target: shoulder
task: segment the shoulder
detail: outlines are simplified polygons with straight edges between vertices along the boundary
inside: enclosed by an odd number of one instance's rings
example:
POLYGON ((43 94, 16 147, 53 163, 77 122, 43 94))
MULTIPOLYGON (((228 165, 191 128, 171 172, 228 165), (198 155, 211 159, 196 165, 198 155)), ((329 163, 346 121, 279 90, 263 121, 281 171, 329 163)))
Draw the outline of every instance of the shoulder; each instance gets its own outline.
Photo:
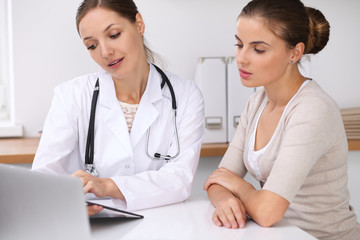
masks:
POLYGON ((187 90, 191 91, 195 91, 199 93, 201 92, 193 80, 188 79, 184 77, 182 77, 171 72, 166 71, 166 75, 167 75, 170 81, 174 88, 178 88, 176 89, 187 91, 187 90))
POLYGON ((297 124, 310 123, 315 127, 325 130, 335 132, 335 129, 342 131, 343 127, 342 119, 340 110, 337 104, 328 94, 324 92, 318 84, 313 80, 302 89, 289 105, 286 111, 286 121, 289 125, 290 123, 297 124))
POLYGON ((187 98, 195 98, 194 100, 202 102, 203 101, 203 97, 201 92, 195 82, 192 80, 182 77, 171 72, 165 71, 167 72, 165 72, 168 77, 170 82, 173 87, 175 94, 178 98, 186 99, 187 98))
POLYGON ((88 74, 80 76, 68 81, 64 82, 60 84, 55 88, 55 92, 58 93, 63 93, 63 94, 72 92, 84 91, 84 89, 87 89, 87 86, 94 86, 97 78, 99 74, 97 73, 90 73, 92 74, 88 74))
POLYGON ((91 100, 92 93, 97 79, 99 75, 98 73, 92 73, 77 77, 71 80, 64 82, 57 86, 54 90, 54 101, 61 101, 62 105, 69 109, 75 108, 80 110, 83 103, 91 100))
POLYGON ((290 108, 310 113, 310 112, 314 115, 321 115, 325 114, 325 116, 336 114, 337 115, 340 113, 339 108, 336 102, 325 92, 321 88, 316 81, 312 80, 299 92, 297 97, 293 101, 290 108))

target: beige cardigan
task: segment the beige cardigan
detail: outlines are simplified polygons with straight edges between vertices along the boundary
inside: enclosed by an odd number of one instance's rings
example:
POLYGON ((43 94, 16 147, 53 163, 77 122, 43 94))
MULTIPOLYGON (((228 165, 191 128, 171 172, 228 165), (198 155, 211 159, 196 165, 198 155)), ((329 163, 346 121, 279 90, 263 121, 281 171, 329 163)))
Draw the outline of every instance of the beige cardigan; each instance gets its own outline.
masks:
MULTIPOLYGON (((344 127, 339 109, 335 102, 322 90, 316 82, 312 80, 298 92, 297 96, 289 103, 279 123, 278 130, 268 148, 259 159, 259 164, 261 175, 259 180, 264 189, 276 193, 286 199, 291 203, 284 217, 291 223, 299 227, 320 239, 360 239, 360 225, 356 221, 356 217, 353 210, 349 204, 349 192, 347 188, 347 142, 344 127)), ((254 129, 259 110, 268 100, 262 87, 251 97, 243 113, 236 133, 230 145, 219 166, 224 167, 244 177, 247 171, 256 178, 254 173, 248 163, 248 146, 250 137, 254 129)))

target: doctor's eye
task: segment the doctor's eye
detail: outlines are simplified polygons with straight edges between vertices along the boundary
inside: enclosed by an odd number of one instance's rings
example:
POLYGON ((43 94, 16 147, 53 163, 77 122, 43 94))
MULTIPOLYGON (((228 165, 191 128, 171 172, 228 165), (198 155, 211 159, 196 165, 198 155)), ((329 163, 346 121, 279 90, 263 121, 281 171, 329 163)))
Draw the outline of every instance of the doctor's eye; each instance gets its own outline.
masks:
POLYGON ((120 36, 120 32, 112 35, 110 35, 111 40, 112 39, 115 39, 119 37, 120 36))
POLYGON ((96 48, 96 44, 92 44, 94 45, 90 45, 89 47, 86 48, 89 50, 94 50, 96 48))

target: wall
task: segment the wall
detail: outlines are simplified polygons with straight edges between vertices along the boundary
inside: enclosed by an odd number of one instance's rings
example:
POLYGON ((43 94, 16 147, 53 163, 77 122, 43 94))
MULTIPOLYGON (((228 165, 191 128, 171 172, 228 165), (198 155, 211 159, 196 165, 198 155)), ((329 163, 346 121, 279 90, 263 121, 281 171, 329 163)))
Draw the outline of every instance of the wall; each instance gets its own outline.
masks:
MULTIPOLYGON (((37 136, 42 126, 53 96, 53 88, 60 83, 89 72, 97 71, 98 67, 93 63, 76 32, 74 19, 79 0, 34 0, 30 1, 22 0, 13 0, 13 10, 15 101, 15 119, 17 124, 23 124, 26 136, 37 136)), ((203 56, 233 56, 234 48, 235 21, 237 16, 247 1, 226 0, 222 1, 196 0, 135 0, 146 23, 146 31, 145 35, 151 48, 162 55, 167 64, 167 69, 185 77, 193 79, 198 57, 203 56)), ((355 41, 360 38, 360 28, 352 27, 360 21, 360 1, 346 0, 342 1, 332 0, 305 0, 304 2, 321 9, 331 23, 331 38, 328 46, 320 54, 313 58, 311 63, 312 75, 320 84, 338 103, 340 107, 354 107, 360 105, 360 95, 358 91, 360 83, 357 71, 359 64, 357 58, 360 54, 360 49, 355 41)))
POLYGON ((89 72, 97 71, 98 67, 91 60, 80 38, 77 34, 75 24, 75 19, 76 9, 81 0, 66 0, 62 1, 50 0, 34 0, 30 1, 24 0, 12 0, 13 8, 14 69, 15 89, 15 117, 16 123, 24 126, 24 132, 26 136, 38 136, 38 131, 42 129, 43 123, 51 103, 54 87, 60 83, 89 72))

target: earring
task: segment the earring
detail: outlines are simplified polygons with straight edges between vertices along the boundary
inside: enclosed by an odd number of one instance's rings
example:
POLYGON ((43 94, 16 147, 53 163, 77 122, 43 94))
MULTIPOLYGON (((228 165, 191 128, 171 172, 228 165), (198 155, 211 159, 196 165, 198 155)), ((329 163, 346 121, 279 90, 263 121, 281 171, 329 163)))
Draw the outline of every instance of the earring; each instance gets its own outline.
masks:
POLYGON ((293 63, 292 59, 290 63, 293 64, 293 63))

